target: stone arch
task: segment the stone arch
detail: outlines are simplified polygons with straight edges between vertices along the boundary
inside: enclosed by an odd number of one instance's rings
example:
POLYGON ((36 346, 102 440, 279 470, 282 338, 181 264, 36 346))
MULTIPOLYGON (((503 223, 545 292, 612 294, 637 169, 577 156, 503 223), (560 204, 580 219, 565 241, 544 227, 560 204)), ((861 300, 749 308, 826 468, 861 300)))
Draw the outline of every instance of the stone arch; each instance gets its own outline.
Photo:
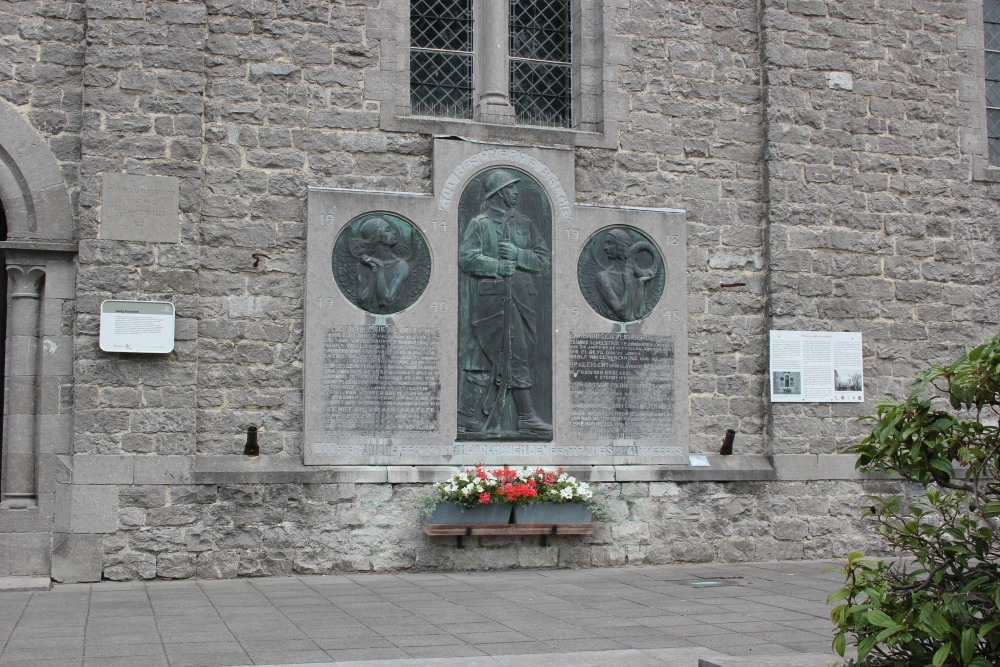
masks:
POLYGON ((13 107, 0 99, 0 201, 7 232, 0 242, 0 280, 6 281, 7 293, 0 308, 6 309, 5 353, 4 384, 2 459, 0 498, 0 538, 17 556, 0 562, 0 576, 57 574, 57 553, 76 548, 65 529, 56 530, 56 494, 68 495, 68 485, 57 483, 58 456, 72 453, 72 413, 59 396, 73 381, 73 339, 69 334, 71 305, 75 300, 75 256, 77 248, 72 207, 60 166, 47 143, 13 107))
POLYGON ((46 143, 11 105, 0 99, 0 199, 5 211, 8 231, 7 240, 74 241, 74 227, 70 202, 61 170, 53 154, 46 143))

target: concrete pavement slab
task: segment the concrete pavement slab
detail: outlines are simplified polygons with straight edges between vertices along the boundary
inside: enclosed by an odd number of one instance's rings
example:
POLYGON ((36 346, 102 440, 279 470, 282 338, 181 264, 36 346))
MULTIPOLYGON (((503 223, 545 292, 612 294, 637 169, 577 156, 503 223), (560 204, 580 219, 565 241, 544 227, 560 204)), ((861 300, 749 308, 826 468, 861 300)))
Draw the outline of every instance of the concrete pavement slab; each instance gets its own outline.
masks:
POLYGON ((304 663, 390 667, 402 659, 408 667, 503 665, 515 654, 522 661, 560 665, 566 656, 576 656, 573 665, 671 665, 695 667, 699 659, 774 659, 816 654, 834 662, 826 594, 840 584, 839 574, 824 573, 830 561, 780 563, 716 564, 604 569, 330 575, 213 581, 139 582, 57 585, 51 590, 0 593, 1 623, 0 666, 26 660, 39 663, 106 664, 196 664, 202 666, 304 663))
POLYGON ((765 656, 743 657, 732 657, 705 659, 699 660, 698 667, 829 667, 836 662, 828 656, 820 654, 797 654, 793 656, 765 656))

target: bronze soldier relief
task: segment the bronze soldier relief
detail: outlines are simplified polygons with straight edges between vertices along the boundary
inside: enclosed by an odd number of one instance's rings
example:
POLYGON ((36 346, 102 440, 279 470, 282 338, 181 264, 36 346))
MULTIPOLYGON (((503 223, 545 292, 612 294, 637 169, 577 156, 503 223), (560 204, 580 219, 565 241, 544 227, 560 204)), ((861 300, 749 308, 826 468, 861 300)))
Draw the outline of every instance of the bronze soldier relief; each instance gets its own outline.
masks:
POLYGON ((601 230, 588 241, 580 257, 578 267, 578 282, 582 292, 589 305, 602 316, 610 320, 622 323, 638 321, 647 316, 657 304, 665 286, 665 270, 662 255, 657 247, 645 234, 634 228, 620 226, 601 230))
POLYGON ((385 213, 370 213, 358 217, 345 226, 336 240, 333 251, 333 271, 338 286, 347 298, 358 307, 372 314, 381 315, 397 313, 413 304, 428 284, 430 272, 430 257, 425 240, 412 224, 396 216, 385 213))
POLYGON ((542 187, 528 175, 515 169, 490 169, 471 180, 463 193, 460 208, 460 310, 459 351, 460 355, 458 417, 460 439, 551 439, 551 292, 549 239, 551 227, 551 207, 542 187))

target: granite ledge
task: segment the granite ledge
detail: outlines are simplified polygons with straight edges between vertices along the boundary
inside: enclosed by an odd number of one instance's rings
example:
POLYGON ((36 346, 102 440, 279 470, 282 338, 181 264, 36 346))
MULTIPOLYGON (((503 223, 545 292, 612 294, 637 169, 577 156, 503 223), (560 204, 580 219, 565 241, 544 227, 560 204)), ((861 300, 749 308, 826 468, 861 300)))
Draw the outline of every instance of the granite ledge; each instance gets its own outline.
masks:
POLYGON ((10 238, 4 241, 0 241, 0 251, 20 251, 50 253, 78 253, 78 245, 76 242, 54 241, 34 240, 10 238))
POLYGON ((876 479, 886 479, 887 475, 863 473, 855 469, 856 456, 850 455, 828 454, 750 455, 731 455, 703 454, 709 466, 669 465, 615 466, 615 481, 622 482, 662 481, 671 482, 806 481, 842 481, 876 479))
POLYGON ((335 483, 389 483, 387 466, 306 466, 300 460, 273 456, 248 457, 240 455, 198 455, 195 461, 194 484, 275 483, 307 483, 312 484, 335 483))
MULTIPOLYGON (((584 481, 595 482, 647 482, 651 481, 704 482, 844 480, 881 479, 886 476, 861 473, 854 468, 855 457, 847 455, 724 455, 705 455, 709 465, 696 467, 685 465, 624 465, 564 466, 568 473, 584 481)), ((194 484, 274 483, 322 483, 429 484, 447 479, 459 467, 438 465, 420 466, 306 466, 300 460, 274 456, 246 457, 238 455, 199 455, 195 460, 194 484)))

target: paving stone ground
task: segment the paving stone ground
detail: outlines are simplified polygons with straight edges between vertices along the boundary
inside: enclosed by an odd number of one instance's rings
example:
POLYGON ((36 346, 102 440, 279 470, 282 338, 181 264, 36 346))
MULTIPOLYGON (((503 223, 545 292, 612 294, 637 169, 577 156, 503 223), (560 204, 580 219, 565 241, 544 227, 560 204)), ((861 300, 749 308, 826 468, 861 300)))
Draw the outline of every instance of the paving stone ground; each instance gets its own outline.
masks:
POLYGON ((52 590, 0 591, 0 666, 198 666, 316 664, 448 667, 509 665, 515 655, 519 664, 640 666, 644 665, 713 666, 785 665, 799 667, 825 667, 835 662, 826 596, 841 581, 831 561, 626 567, 608 569, 376 574, 54 585, 52 590))

